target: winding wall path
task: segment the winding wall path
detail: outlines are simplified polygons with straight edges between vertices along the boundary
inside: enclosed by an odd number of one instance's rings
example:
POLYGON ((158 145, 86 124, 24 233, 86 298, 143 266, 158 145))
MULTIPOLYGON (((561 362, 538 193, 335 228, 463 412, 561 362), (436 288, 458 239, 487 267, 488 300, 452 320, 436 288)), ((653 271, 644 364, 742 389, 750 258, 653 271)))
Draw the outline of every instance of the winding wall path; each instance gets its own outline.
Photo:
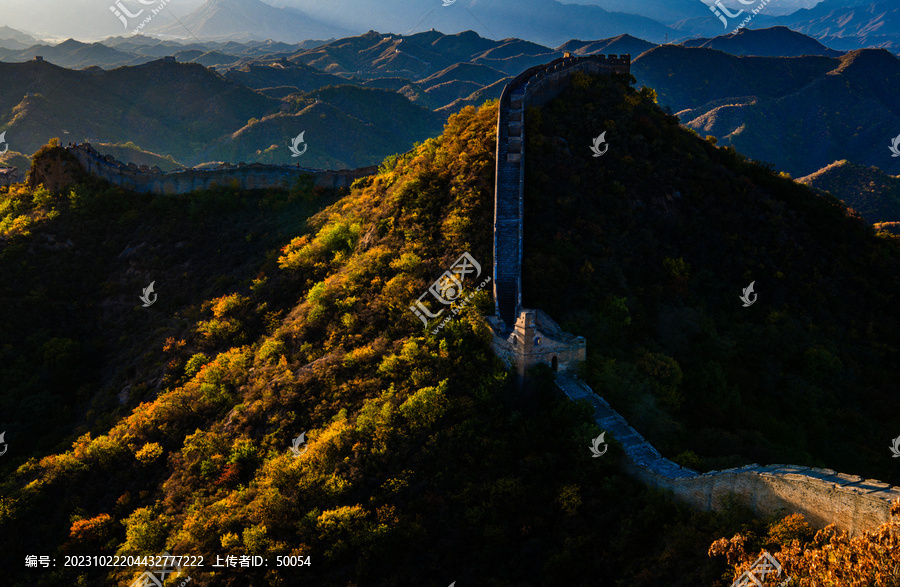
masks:
MULTIPOLYGON (((801 512, 812 526, 819 528, 831 523, 854 534, 871 531, 890 521, 890 503, 900 497, 900 489, 886 483, 824 469, 787 465, 756 465, 702 474, 680 466, 663 457, 606 402, 575 376, 566 372, 557 374, 556 384, 572 401, 585 400, 594 407, 594 420, 621 444, 627 457, 627 471, 647 484, 673 492, 676 498, 704 510, 719 509, 730 494, 761 515, 801 512)), ((524 113, 528 105, 545 103, 566 88, 566 82, 577 70, 591 73, 630 72, 630 56, 560 58, 549 64, 528 69, 508 84, 501 95, 497 131, 494 236, 494 288, 495 310, 508 329, 513 325, 521 303, 522 238, 524 175, 524 113)))
POLYGON ((523 223, 525 109, 529 106, 542 104, 560 94, 575 71, 592 74, 609 73, 630 73, 630 55, 592 55, 583 57, 563 57, 545 65, 529 68, 507 84, 500 97, 498 117, 495 184, 494 243, 494 290, 495 310, 508 330, 512 328, 521 302, 521 282, 523 223))
POLYGON ((571 399, 588 401, 594 408, 594 419, 601 428, 611 433, 626 453, 629 472, 649 485, 673 492, 676 498, 704 510, 719 509, 728 495, 735 495, 740 502, 762 515, 785 513, 802 513, 813 527, 820 528, 834 522, 839 529, 856 534, 873 530, 890 521, 890 505, 893 500, 900 498, 900 488, 875 480, 839 473, 832 470, 780 464, 763 466, 756 464, 720 471, 711 471, 704 474, 682 467, 663 457, 613 409, 584 383, 568 373, 560 373, 556 380, 557 386, 571 399))

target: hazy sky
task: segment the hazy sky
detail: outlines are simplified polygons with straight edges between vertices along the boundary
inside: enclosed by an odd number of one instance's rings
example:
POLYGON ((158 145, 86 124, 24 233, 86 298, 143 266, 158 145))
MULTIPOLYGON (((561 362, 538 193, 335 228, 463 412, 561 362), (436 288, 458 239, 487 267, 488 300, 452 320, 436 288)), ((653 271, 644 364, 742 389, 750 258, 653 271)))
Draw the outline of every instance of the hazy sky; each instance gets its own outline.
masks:
MULTIPOLYGON (((70 37, 82 40, 98 40, 111 36, 130 34, 110 9, 119 3, 135 12, 142 8, 150 8, 158 4, 159 0, 150 6, 142 5, 136 0, 0 0, 0 24, 24 31, 40 38, 63 40, 70 37)), ((414 6, 425 14, 429 11, 429 6, 440 7, 441 0, 373 0, 362 5, 371 7, 371 11, 354 11, 353 25, 359 27, 361 23, 371 21, 375 26, 365 27, 360 32, 372 28, 382 28, 392 22, 391 14, 403 15, 396 19, 404 22, 413 16, 408 6, 414 6)), ((345 14, 333 11, 334 3, 327 0, 262 0, 275 6, 290 6, 302 9, 314 17, 324 20, 344 20, 343 24, 349 24, 345 14)), ((155 24, 166 24, 172 22, 203 4, 205 0, 170 0, 156 20, 155 24)), ((813 5, 817 0, 776 0, 767 7, 767 13, 773 15, 813 5)), ((594 4, 604 5, 604 0, 565 0, 565 3, 594 4)), ((489 4, 493 0, 458 0, 466 7, 481 3, 489 4)), ((641 0, 633 0, 634 12, 640 13, 641 0)), ((727 5, 739 6, 735 0, 722 0, 727 5)), ((709 3, 713 0, 695 0, 709 3)), ((397 30, 381 32, 406 32, 397 30)))

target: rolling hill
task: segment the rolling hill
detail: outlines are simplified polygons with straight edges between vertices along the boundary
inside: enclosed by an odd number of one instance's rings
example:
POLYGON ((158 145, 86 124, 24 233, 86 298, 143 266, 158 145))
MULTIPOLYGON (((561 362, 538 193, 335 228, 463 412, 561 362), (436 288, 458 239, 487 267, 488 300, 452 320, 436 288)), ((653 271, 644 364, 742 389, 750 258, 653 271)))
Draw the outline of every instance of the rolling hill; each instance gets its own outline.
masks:
POLYGON ((635 57, 648 50, 659 45, 628 35, 619 35, 617 37, 595 41, 587 41, 571 40, 556 48, 559 51, 568 51, 575 55, 586 55, 598 53, 617 54, 629 54, 635 57))
POLYGON ((836 58, 814 56, 790 58, 736 57, 716 51, 669 46, 650 50, 635 60, 632 70, 637 80, 657 90, 661 104, 670 106, 686 125, 703 135, 713 135, 724 145, 730 145, 752 158, 770 162, 794 176, 805 176, 839 159, 847 159, 858 164, 879 166, 890 174, 898 164, 886 147, 891 137, 884 129, 900 128, 900 111, 893 97, 900 91, 900 59, 884 50, 857 50, 836 58))
POLYGON ((840 199, 855 210, 870 223, 900 222, 900 176, 890 176, 876 167, 867 167, 842 160, 833 163, 812 174, 798 179, 797 181, 817 189, 828 192, 840 199))
POLYGON ((330 92, 284 99, 272 98, 226 78, 198 64, 171 63, 159 60, 136 66, 105 71, 97 69, 73 71, 42 62, 0 64, 0 74, 25 95, 7 93, 0 96, 0 110, 13 114, 4 124, 17 151, 32 153, 50 138, 98 143, 133 143, 145 150, 171 157, 189 166, 212 160, 294 163, 287 148, 291 139, 307 128, 318 137, 318 143, 303 160, 305 166, 327 168, 354 168, 374 164, 390 153, 402 152, 439 131, 443 117, 409 102, 404 96, 392 92, 344 86, 330 92), (315 105, 316 95, 334 100, 332 105, 315 105))

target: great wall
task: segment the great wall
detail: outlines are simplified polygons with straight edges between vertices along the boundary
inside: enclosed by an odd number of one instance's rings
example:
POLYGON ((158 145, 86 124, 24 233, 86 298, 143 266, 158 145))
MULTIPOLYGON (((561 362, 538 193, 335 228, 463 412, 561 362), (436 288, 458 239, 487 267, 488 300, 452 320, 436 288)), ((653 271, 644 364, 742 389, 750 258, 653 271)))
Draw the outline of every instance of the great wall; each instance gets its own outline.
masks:
MULTIPOLYGON (((158 167, 139 166, 133 163, 123 163, 109 155, 103 156, 88 143, 69 144, 64 150, 74 157, 84 170, 113 184, 138 193, 173 194, 184 194, 200 190, 207 190, 216 186, 227 187, 231 186, 243 190, 251 190, 275 188, 288 190, 300 177, 311 177, 315 186, 330 188, 349 188, 354 180, 377 173, 377 166, 348 170, 321 170, 288 165, 246 164, 223 164, 215 168, 199 168, 179 169, 163 173, 158 167)), ((57 162, 52 160, 35 161, 33 184, 42 183, 51 191, 57 191, 65 181, 66 173, 57 167, 57 162)))
POLYGON ((679 500, 702 510, 720 509, 730 495, 762 516, 800 512, 813 527, 820 528, 831 523, 855 535, 874 530, 891 520, 890 503, 900 497, 900 488, 878 481, 822 469, 790 465, 750 465, 733 469, 700 473, 680 466, 663 457, 606 402, 573 374, 572 367, 585 356, 584 339, 561 332, 554 322, 540 310, 521 308, 521 270, 523 257, 525 107, 533 104, 540 105, 562 92, 568 79, 576 72, 595 73, 630 73, 630 55, 571 57, 567 55, 546 65, 529 69, 511 81, 503 91, 498 114, 496 160, 494 239, 494 295, 496 316, 487 318, 494 331, 494 349, 507 365, 522 373, 535 363, 547 363, 556 373, 556 384, 572 401, 587 401, 594 409, 594 419, 600 428, 609 432, 623 448, 628 472, 649 486, 669 491, 679 500))
MULTIPOLYGON (((521 271, 523 256, 525 107, 544 103, 561 93, 574 72, 593 74, 630 73, 630 55, 572 57, 567 55, 550 63, 526 70, 506 86, 501 95, 498 112, 495 189, 494 248, 494 294, 496 315, 487 318, 494 332, 492 346, 500 358, 521 375, 533 364, 548 363, 557 373, 556 384, 572 401, 587 401, 594 407, 594 421, 620 443, 627 458, 626 470, 648 485, 669 491, 678 499, 700 509, 719 509, 730 495, 762 515, 800 512, 814 528, 831 523, 853 534, 871 531, 890 521, 890 502, 900 497, 900 489, 885 483, 829 470, 789 465, 748 466, 723 471, 697 472, 680 466, 663 457, 615 411, 572 373, 572 367, 585 358, 585 339, 564 332, 541 310, 521 308, 521 271)), ((355 179, 376 173, 377 167, 340 171, 308 169, 281 165, 231 165, 213 169, 187 169, 168 172, 122 163, 84 143, 65 147, 85 171, 131 191, 164 194, 182 194, 219 185, 243 189, 286 188, 300 176, 312 176, 315 185, 333 188, 349 187, 355 179)), ((54 190, 68 173, 49 162, 46 169, 36 168, 32 180, 54 190)))

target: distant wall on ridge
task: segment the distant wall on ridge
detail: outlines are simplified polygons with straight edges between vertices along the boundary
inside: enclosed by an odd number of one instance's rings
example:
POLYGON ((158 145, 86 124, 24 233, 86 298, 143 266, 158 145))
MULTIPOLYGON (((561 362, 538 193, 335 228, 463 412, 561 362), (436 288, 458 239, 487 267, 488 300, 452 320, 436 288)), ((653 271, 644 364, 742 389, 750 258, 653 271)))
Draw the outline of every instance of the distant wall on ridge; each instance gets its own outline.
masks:
MULTIPOLYGON (((88 173, 125 189, 141 193, 170 194, 184 194, 217 186, 234 186, 242 190, 249 190, 275 188, 288 189, 302 176, 311 176, 315 186, 330 188, 348 188, 357 179, 377 173, 377 165, 351 170, 322 170, 283 165, 252 164, 248 165, 228 165, 211 169, 188 169, 163 172, 157 168, 122 163, 111 156, 103 156, 87 143, 68 145, 65 149, 80 165, 88 173)), ((35 166, 32 185, 43 183, 52 191, 57 191, 64 180, 69 174, 46 163, 35 166)), ((68 162, 54 159, 64 166, 68 162)))

